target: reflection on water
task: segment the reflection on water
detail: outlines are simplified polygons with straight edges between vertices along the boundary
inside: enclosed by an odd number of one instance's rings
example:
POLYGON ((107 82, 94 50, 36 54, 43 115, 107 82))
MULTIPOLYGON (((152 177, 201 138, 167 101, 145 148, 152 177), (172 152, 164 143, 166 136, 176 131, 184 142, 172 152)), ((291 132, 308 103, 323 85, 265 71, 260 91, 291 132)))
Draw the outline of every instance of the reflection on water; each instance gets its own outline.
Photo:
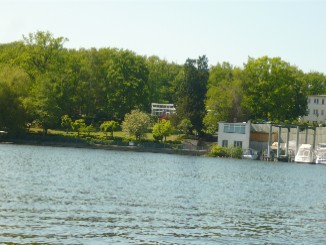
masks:
POLYGON ((158 154, 63 148, 7 145, 0 145, 0 242, 7 243, 86 244, 223 244, 326 244, 326 166, 222 159, 158 154))

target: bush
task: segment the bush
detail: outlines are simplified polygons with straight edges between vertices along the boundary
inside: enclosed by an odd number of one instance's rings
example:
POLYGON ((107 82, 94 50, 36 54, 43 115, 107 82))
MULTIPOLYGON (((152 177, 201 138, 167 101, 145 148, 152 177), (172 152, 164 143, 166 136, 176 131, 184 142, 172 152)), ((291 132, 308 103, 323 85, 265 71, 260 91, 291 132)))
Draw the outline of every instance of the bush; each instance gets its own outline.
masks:
POLYGON ((153 134, 153 137, 155 141, 162 141, 163 139, 163 135, 159 135, 153 134))
POLYGON ((225 151, 225 147, 223 147, 219 145, 214 145, 211 149, 210 153, 209 154, 210 156, 217 157, 225 157, 227 156, 227 152, 225 151))
POLYGON ((227 149, 226 147, 227 157, 228 157, 240 159, 242 158, 243 151, 242 148, 238 147, 228 147, 227 149))
POLYGON ((242 148, 238 147, 223 147, 219 145, 214 145, 211 149, 209 156, 218 157, 228 157, 241 159, 243 151, 242 152, 242 148))

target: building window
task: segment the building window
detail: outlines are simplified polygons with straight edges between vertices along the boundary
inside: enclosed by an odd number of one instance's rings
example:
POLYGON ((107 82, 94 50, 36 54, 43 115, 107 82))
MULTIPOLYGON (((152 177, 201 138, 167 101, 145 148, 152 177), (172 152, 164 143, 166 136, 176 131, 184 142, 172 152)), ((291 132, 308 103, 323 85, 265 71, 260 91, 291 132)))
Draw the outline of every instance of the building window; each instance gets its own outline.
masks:
POLYGON ((310 97, 308 100, 308 104, 310 104, 310 97))
POLYGON ((164 104, 152 103, 151 114, 153 115, 157 115, 161 116, 166 114, 167 115, 171 114, 175 114, 176 110, 173 104, 164 104))
POLYGON ((324 104, 324 99, 322 99, 322 104, 324 104))
POLYGON ((222 140, 222 147, 228 147, 228 140, 222 140))
POLYGON ((232 133, 245 134, 245 125, 237 124, 224 124, 224 133, 232 133))
POLYGON ((234 141, 234 147, 238 147, 242 148, 242 141, 234 141))
POLYGON ((321 110, 321 114, 323 117, 324 113, 324 110, 321 110))

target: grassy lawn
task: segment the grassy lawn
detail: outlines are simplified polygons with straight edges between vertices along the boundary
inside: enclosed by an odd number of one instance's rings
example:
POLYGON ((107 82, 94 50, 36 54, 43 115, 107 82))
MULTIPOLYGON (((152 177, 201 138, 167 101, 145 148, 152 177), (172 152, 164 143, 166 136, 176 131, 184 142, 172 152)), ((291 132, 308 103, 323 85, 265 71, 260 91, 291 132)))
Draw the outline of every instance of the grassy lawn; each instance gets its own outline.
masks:
MULTIPOLYGON (((63 130, 48 129, 48 134, 55 135, 72 136, 76 136, 78 135, 77 132, 68 132, 68 134, 63 130)), ((114 132, 113 136, 115 137, 124 138, 128 138, 128 136, 124 133, 121 131, 116 131, 118 132, 114 132)), ((91 136, 100 137, 105 137, 106 134, 103 132, 97 131, 99 132, 91 132, 90 134, 91 136)), ((167 137, 168 142, 169 141, 174 141, 178 140, 179 135, 171 135, 167 137)), ((33 127, 35 128, 30 128, 30 132, 33 133, 41 133, 44 131, 40 128, 37 128, 33 127)), ((146 133, 145 139, 150 140, 154 140, 153 135, 152 133, 146 133)), ((88 135, 88 133, 80 133, 80 135, 88 135)), ((108 137, 110 137, 110 135, 112 134, 108 133, 108 137)))

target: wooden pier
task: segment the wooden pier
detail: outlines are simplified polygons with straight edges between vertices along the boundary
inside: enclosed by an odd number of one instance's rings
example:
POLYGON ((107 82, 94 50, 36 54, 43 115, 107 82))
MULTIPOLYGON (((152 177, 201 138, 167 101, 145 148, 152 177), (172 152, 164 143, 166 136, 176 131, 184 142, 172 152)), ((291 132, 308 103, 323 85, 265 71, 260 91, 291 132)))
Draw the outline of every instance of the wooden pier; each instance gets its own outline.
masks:
POLYGON ((263 160, 270 161, 282 161, 293 162, 296 154, 299 148, 299 133, 304 130, 305 130, 306 134, 305 135, 305 144, 307 144, 308 138, 308 132, 309 130, 313 130, 314 134, 313 135, 313 144, 312 142, 313 149, 315 149, 316 141, 316 127, 314 126, 297 125, 293 124, 275 124, 271 123, 270 125, 268 143, 268 147, 267 152, 264 157, 264 153, 263 155, 263 160), (289 154, 289 136, 291 129, 296 129, 296 151, 289 154), (272 137, 273 127, 277 127, 278 129, 278 137, 277 146, 276 157, 274 152, 271 148, 272 142, 272 137), (285 155, 281 155, 281 147, 280 149, 281 141, 281 134, 282 128, 286 128, 287 130, 286 141, 286 146, 285 155))

